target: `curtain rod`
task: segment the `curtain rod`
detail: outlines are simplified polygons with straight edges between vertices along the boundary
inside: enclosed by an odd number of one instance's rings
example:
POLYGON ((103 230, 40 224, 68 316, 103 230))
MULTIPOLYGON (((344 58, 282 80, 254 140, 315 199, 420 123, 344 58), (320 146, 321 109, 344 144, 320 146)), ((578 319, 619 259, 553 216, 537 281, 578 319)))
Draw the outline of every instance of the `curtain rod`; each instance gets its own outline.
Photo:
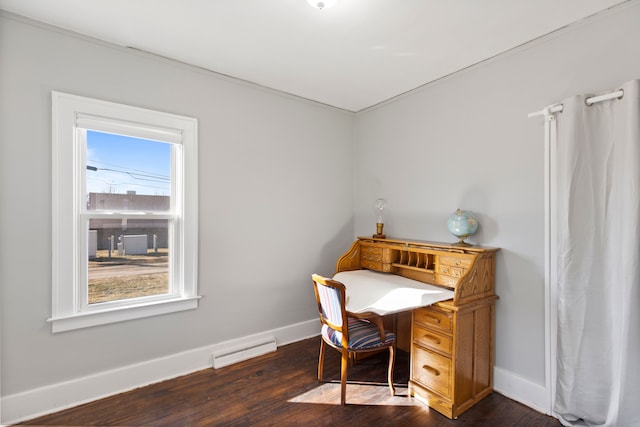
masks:
MULTIPOLYGON (((616 98, 621 99, 625 92, 621 89, 614 92, 607 93, 602 95, 590 97, 585 100, 585 103, 590 106, 596 103, 616 98)), ((528 118, 559 112, 563 112, 563 104, 555 104, 546 107, 539 111, 533 112, 528 114, 528 118)))

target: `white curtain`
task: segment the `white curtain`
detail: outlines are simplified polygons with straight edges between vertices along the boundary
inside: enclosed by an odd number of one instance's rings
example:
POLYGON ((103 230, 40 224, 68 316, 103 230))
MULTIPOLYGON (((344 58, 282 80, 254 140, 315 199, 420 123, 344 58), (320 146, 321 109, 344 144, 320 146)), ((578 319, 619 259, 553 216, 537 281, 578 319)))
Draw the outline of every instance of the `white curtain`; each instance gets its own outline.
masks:
POLYGON ((564 425, 613 426, 640 426, 640 79, 623 84, 623 98, 604 101, 588 106, 585 102, 588 95, 574 97, 563 102, 563 112, 556 114, 557 134, 555 153, 556 198, 557 290, 558 312, 555 413, 564 425))

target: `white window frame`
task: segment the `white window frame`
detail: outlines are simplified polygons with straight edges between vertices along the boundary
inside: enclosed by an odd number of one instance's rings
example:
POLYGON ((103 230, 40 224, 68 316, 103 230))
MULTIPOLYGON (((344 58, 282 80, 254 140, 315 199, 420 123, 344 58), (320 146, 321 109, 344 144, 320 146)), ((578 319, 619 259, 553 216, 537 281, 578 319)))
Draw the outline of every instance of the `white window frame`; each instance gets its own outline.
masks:
POLYGON ((52 312, 50 320, 53 333, 198 308, 197 292, 198 227, 197 120, 193 118, 53 91, 52 96, 52 312), (170 253, 169 271, 171 284, 168 294, 155 296, 120 300, 108 303, 88 304, 86 296, 87 276, 87 219, 102 217, 113 218, 140 218, 169 219, 170 253), (88 212, 86 206, 86 129, 172 143, 171 211, 154 213, 129 211, 115 212, 88 212))

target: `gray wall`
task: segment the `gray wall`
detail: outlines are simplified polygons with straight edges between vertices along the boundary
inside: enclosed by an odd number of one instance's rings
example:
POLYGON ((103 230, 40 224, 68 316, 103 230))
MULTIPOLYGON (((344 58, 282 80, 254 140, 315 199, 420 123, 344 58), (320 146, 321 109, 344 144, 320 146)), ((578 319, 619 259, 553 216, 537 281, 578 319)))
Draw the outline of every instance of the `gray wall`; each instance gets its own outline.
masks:
POLYGON ((507 54, 429 85, 410 95, 358 115, 356 119, 356 183, 355 228, 357 234, 371 234, 374 230, 372 204, 377 197, 388 199, 386 232, 393 236, 454 242, 455 238, 447 232, 447 218, 457 207, 477 212, 480 224, 479 232, 470 240, 483 245, 501 247, 497 261, 497 275, 496 366, 537 384, 545 384, 544 355, 544 128, 542 118, 528 119, 527 114, 575 94, 608 91, 628 80, 640 77, 640 4, 636 1, 632 6, 621 7, 507 54))
POLYGON ((337 257, 349 247, 353 236, 353 116, 348 113, 230 80, 189 67, 79 37, 0 13, 0 265, 2 396, 12 394, 308 320, 317 316, 310 278, 312 272, 332 274, 337 257), (51 314, 51 90, 108 100, 194 117, 199 120, 199 292, 203 297, 197 310, 62 333, 53 335, 46 320, 51 314))

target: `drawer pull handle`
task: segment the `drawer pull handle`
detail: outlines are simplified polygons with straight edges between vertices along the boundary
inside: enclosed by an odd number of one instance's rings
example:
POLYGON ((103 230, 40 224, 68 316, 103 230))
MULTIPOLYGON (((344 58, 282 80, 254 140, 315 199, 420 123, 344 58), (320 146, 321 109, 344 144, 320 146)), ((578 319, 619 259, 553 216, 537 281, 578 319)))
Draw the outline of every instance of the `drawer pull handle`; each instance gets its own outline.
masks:
POLYGON ((427 315, 425 315, 426 318, 431 320, 434 323, 439 324, 441 322, 439 318, 433 316, 427 315))
POLYGON ((436 376, 438 376, 440 375, 440 371, 428 365, 423 365, 423 369, 430 372, 431 373, 436 376))
POLYGON ((441 340, 437 337, 431 335, 425 334, 422 336, 426 339, 431 341, 437 345, 439 345, 441 342, 441 340))

